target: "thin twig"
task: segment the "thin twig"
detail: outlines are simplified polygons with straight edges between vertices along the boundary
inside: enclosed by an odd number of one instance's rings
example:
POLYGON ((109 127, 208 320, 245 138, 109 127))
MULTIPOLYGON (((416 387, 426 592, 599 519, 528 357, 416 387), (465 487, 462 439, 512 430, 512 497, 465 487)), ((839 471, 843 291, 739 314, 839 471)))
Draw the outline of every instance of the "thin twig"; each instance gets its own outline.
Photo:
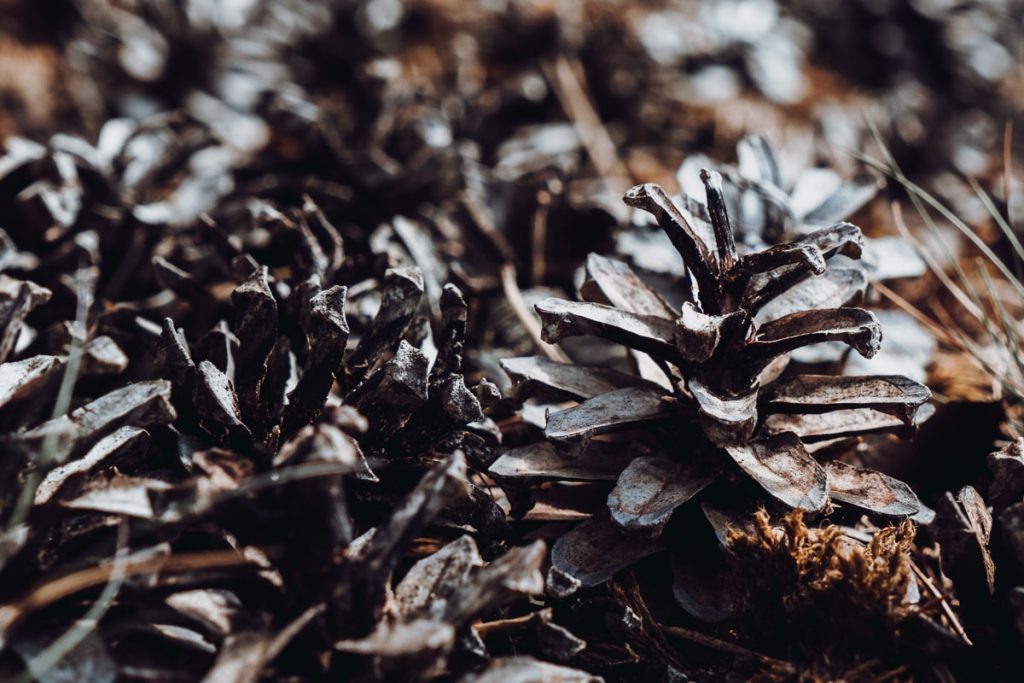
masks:
POLYGON ((541 326, 539 320, 532 315, 527 306, 516 281, 516 274, 515 267, 509 263, 501 267, 501 280, 505 296, 516 317, 532 339, 539 350, 551 360, 562 362, 569 362, 569 359, 559 347, 543 341, 541 334, 541 326))
POLYGON ((791 663, 764 655, 735 644, 709 636, 700 632, 676 626, 660 624, 660 628, 669 634, 698 644, 706 647, 739 656, 753 659, 768 667, 781 670, 787 673, 795 673, 796 667, 791 663))
POLYGON ((950 621, 955 631, 964 641, 969 647, 973 644, 952 608, 949 604, 942 592, 938 590, 931 579, 919 568, 915 562, 911 560, 909 564, 912 570, 919 580, 923 582, 933 596, 937 598, 944 613, 950 621))
POLYGON ((947 329, 959 339, 960 347, 966 350, 967 357, 979 367, 993 382, 993 386, 997 385, 1004 388, 1018 398, 1024 401, 1024 391, 1014 385, 1008 375, 995 367, 984 358, 983 353, 967 336, 959 327, 952 317, 939 302, 931 301, 930 308, 933 313, 947 329))
POLYGON ((931 661, 931 668, 936 680, 940 683, 957 683, 957 679, 949 668, 945 663, 935 661, 931 661))
POLYGON ((1001 214, 989 195, 974 177, 969 177, 968 182, 974 192, 1002 232, 1004 236, 1010 243, 1017 257, 1014 265, 1019 265, 1024 259, 1024 248, 1006 218, 1001 214))
POLYGON ((583 69, 575 67, 563 53, 553 60, 542 61, 543 70, 565 112, 573 124, 577 134, 600 175, 619 193, 625 192, 632 183, 631 175, 619 157, 614 143, 603 124, 586 90, 584 79, 577 73, 583 69))
POLYGON ((470 220, 470 224, 491 246, 499 257, 506 262, 515 262, 515 251, 504 234, 495 224, 490 213, 487 208, 479 203, 471 192, 463 192, 459 197, 459 204, 470 220))
POLYGON ((683 667, 678 651, 668 640, 659 623, 655 620, 641 591, 635 573, 628 569, 621 577, 613 582, 609 587, 616 599, 633 611, 639 618, 640 626, 626 644, 627 649, 632 650, 634 645, 643 648, 653 654, 656 659, 664 661, 677 668, 683 667))
POLYGON ((479 636, 484 636, 496 632, 519 628, 538 620, 537 612, 518 617, 502 619, 489 622, 481 622, 473 625, 472 628, 479 636))
MULTIPOLYGON (((134 562, 129 561, 119 570, 115 564, 90 567, 44 583, 23 597, 0 607, 0 644, 4 641, 12 626, 28 615, 76 593, 109 582, 116 571, 123 571, 123 576, 127 577, 164 571, 171 572, 230 567, 250 564, 249 560, 234 550, 219 550, 189 553, 167 556, 150 557, 134 562)), ((263 550, 268 555, 274 554, 263 550)))
MULTIPOLYGON (((1013 123, 1012 119, 1007 119, 1004 126, 1003 155, 1003 180, 1004 200, 1007 208, 1006 217, 1011 233, 1015 236, 1014 216, 1011 212, 1013 187, 1012 168, 1012 153, 1013 123)), ((1024 256, 1020 256, 1014 263, 1014 268, 1018 278, 1024 278, 1024 256)))

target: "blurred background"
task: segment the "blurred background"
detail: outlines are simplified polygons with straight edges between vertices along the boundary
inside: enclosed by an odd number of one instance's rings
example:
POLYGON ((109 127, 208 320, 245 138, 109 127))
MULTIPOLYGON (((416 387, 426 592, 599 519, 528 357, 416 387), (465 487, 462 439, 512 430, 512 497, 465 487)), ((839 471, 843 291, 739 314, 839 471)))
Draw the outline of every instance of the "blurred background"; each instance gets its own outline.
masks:
MULTIPOLYGON (((368 184, 393 162, 411 172, 428 157, 449 157, 465 143, 489 166, 506 157, 513 136, 531 126, 601 124, 601 158, 591 160, 598 174, 622 173, 643 180, 672 177, 684 155, 699 151, 727 159, 736 141, 748 132, 766 133, 782 151, 787 170, 824 159, 847 173, 853 169, 849 152, 866 148, 868 121, 876 125, 906 172, 911 175, 966 174, 985 179, 1001 172, 1004 128, 1024 103, 1021 62, 1024 4, 1018 0, 804 0, 636 1, 416 0, 324 1, 0 0, 0 139, 16 135, 40 139, 60 131, 95 141, 105 123, 116 116, 137 119, 178 108, 215 129, 227 145, 249 153, 271 144, 297 157, 303 141, 285 141, 290 120, 313 120, 331 147, 323 171, 347 173, 368 184), (377 145, 390 158, 362 159, 367 169, 350 161, 377 145)), ((547 144, 570 148, 570 138, 551 131, 547 144)))
MULTIPOLYGON (((480 296, 503 289, 496 273, 507 263, 527 303, 550 287, 570 290, 587 251, 616 252, 651 279, 683 273, 662 235, 621 203, 622 192, 636 182, 658 182, 678 196, 704 201, 695 169, 714 166, 724 172, 735 225, 749 243, 770 242, 824 220, 849 218, 873 236, 895 235, 901 225, 928 243, 930 220, 947 238, 931 261, 973 259, 976 244, 948 221, 952 215, 1021 274, 1014 241, 1024 207, 1019 185, 1024 131, 1013 132, 1024 103, 1024 0, 718 0, 480 0, 265 1, 261 0, 0 0, 0 137, 7 151, 0 190, 11 196, 0 211, 0 224, 21 248, 47 249, 94 229, 102 256, 120 261, 125 236, 140 226, 186 227, 207 213, 222 224, 241 226, 256 199, 290 205, 311 198, 340 229, 351 268, 370 272, 374 259, 431 258, 439 274, 480 296), (103 182, 24 165, 46 156, 31 143, 87 160, 103 182), (923 195, 906 191, 909 183, 949 211, 928 217, 915 210, 923 195), (39 238, 37 204, 64 228, 39 238), (48 192, 24 190, 42 172, 48 192), (391 224, 397 215, 418 221, 391 224)), ((934 277, 910 281, 927 268, 894 241, 874 255, 905 255, 878 266, 875 280, 903 279, 894 286, 904 301, 923 309, 946 291, 934 277)), ((100 293, 116 301, 129 277, 119 270, 100 271, 100 293)), ((241 239, 258 252, 262 233, 239 226, 241 239)), ((965 320, 968 337, 981 331, 977 321, 965 320)), ((1020 303, 1009 297, 1008 313, 1017 316, 1020 303)))

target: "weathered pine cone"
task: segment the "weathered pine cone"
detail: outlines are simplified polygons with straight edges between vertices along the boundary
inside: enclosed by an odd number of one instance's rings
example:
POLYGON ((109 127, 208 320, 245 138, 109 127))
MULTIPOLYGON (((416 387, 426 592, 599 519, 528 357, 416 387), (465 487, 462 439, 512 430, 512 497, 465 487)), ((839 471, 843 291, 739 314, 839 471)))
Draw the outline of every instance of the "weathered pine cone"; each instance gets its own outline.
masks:
MULTIPOLYGON (((389 269, 381 280, 381 304, 370 322, 346 320, 344 286, 319 290, 321 272, 289 287, 246 254, 235 254, 237 267, 255 266, 224 304, 234 316, 191 345, 169 316, 160 327, 137 307, 107 302, 90 308, 89 283, 80 288, 86 324, 54 323, 45 338, 23 348, 15 344, 28 316, 59 321, 48 288, 0 275, 0 436, 8 452, 0 472, 0 512, 23 511, 31 522, 0 538, 0 571, 13 591, 36 580, 96 565, 115 541, 155 563, 159 579, 132 582, 121 590, 124 607, 106 616, 90 640, 95 666, 123 674, 145 650, 146 665, 158 680, 172 680, 171 671, 220 678, 244 660, 249 675, 281 680, 313 666, 344 671, 350 680, 427 679, 483 667, 491 658, 473 623, 543 589, 544 542, 503 552, 500 509, 467 479, 467 461, 482 444, 465 430, 468 422, 483 420, 479 400, 465 385, 460 372, 466 309, 458 289, 449 285, 441 292, 438 335, 417 314, 425 287, 417 268, 389 269), (261 577, 238 588, 223 588, 216 563, 257 565, 261 577), (69 413, 45 419, 73 361, 79 368, 69 413), (399 580, 394 578, 418 537, 436 534, 435 554, 423 554, 399 580), (303 634, 313 642, 309 657, 272 662, 286 642, 303 634), (184 639, 204 644, 185 665, 158 654, 184 639), (199 566, 175 575, 172 563, 191 554, 199 566), (133 343, 131 359, 105 331, 133 343), (153 617, 175 625, 168 633, 151 630, 153 617), (372 498, 381 511, 369 516, 363 498, 372 498)), ((0 608, 0 641, 27 662, 38 654, 47 634, 74 621, 78 612, 59 602, 40 620, 34 607, 13 601, 0 608)), ((586 644, 551 622, 551 611, 530 610, 537 638, 561 648, 566 659, 586 644)), ((202 284, 172 262, 157 259, 170 291, 203 292, 202 284)), ((539 662, 496 660, 494 666, 559 669, 539 662)), ((205 317, 191 309, 177 317, 193 331, 205 317)))
POLYGON ((928 410, 929 389, 902 376, 835 376, 786 373, 789 351, 822 341, 842 341, 869 358, 878 350, 882 332, 872 312, 847 305, 864 292, 859 279, 830 275, 827 261, 838 253, 857 259, 861 248, 860 229, 843 222, 752 254, 738 256, 717 173, 703 172, 710 226, 683 212, 655 185, 636 186, 625 195, 626 204, 652 212, 686 262, 691 291, 679 313, 621 262, 591 254, 579 302, 550 298, 537 305, 547 343, 592 334, 628 346, 636 374, 564 364, 537 357, 510 359, 504 364, 522 399, 536 393, 579 401, 578 405, 547 414, 545 441, 510 450, 495 462, 490 471, 501 476, 549 480, 618 480, 607 501, 611 517, 598 514, 559 539, 553 550, 553 567, 571 578, 569 586, 599 584, 628 564, 673 542, 660 536, 675 510, 717 480, 742 479, 741 471, 781 505, 819 513, 832 503, 882 516, 927 518, 930 514, 906 484, 879 472, 837 462, 819 463, 808 445, 881 431, 912 430, 928 410), (611 442, 601 435, 626 431, 626 438, 611 442))
MULTIPOLYGON (((506 553, 502 513, 488 494, 466 480, 467 461, 478 468, 490 461, 486 440, 466 425, 485 421, 481 409, 498 397, 491 384, 469 390, 461 372, 467 310, 458 287, 439 285, 428 307, 420 269, 362 262, 342 249, 343 236, 309 198, 300 207, 246 196, 243 210, 217 210, 197 221, 195 208, 149 213, 160 230, 138 228, 158 191, 132 192, 118 163, 90 162, 92 147, 69 137, 47 149, 33 144, 12 151, 0 198, 0 215, 7 217, 0 291, 0 437, 8 454, 0 465, 0 513, 4 520, 25 520, 0 537, 0 570, 7 593, 0 614, 0 644, 26 662, 80 616, 74 598, 61 597, 42 614, 17 600, 35 583, 97 565, 122 546, 157 567, 155 576, 122 587, 123 604, 103 617, 89 640, 91 665, 125 675, 141 660, 156 680, 221 675, 245 659, 249 675, 281 680, 313 668, 343 670, 351 680, 374 680, 415 672, 422 679, 484 667, 491 655, 470 625, 541 589, 542 542, 506 553), (273 659, 289 639, 301 636, 313 641, 307 657, 273 659), (225 588, 225 567, 251 563, 257 571, 225 588), (400 575, 425 535, 437 551, 400 575), (75 362, 79 368, 64 413, 53 409, 75 362), (123 260, 135 266, 119 278, 105 265, 123 260), (184 641, 201 644, 184 663, 177 661, 184 641), (181 557, 210 565, 175 571, 181 557), (170 631, 153 630, 153 620, 174 625, 170 631)), ((552 623, 549 610, 531 620, 538 636, 573 650, 584 644, 552 623)))

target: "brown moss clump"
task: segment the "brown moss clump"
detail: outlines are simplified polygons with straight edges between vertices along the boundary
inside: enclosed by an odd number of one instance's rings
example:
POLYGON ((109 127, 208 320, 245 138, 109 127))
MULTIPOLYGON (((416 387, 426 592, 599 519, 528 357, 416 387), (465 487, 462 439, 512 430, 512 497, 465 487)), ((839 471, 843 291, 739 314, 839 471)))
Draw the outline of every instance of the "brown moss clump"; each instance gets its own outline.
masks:
POLYGON ((755 514, 755 525, 752 531, 733 531, 728 539, 736 560, 736 578, 745 602, 740 632, 762 651, 780 656, 830 678, 871 659, 885 659, 898 637, 901 622, 917 608, 904 601, 912 582, 908 554, 916 529, 911 521, 879 530, 866 546, 846 537, 839 527, 808 528, 800 511, 788 513, 774 524, 763 508, 755 514))

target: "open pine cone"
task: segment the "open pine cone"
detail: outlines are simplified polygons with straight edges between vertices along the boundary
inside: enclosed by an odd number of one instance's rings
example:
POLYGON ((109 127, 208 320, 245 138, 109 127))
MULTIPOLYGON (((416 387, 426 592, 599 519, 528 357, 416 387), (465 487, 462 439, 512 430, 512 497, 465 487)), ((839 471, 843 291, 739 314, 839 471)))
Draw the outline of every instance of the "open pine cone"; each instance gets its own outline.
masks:
POLYGON ((704 223, 673 204, 658 185, 635 186, 625 196, 626 204, 652 212, 686 262, 690 283, 681 311, 676 311, 623 263, 591 254, 579 302, 550 298, 538 304, 545 342, 555 343, 572 336, 595 335, 629 347, 637 374, 563 364, 537 357, 510 359, 504 364, 521 398, 542 395, 573 399, 579 405, 548 413, 544 441, 509 450, 490 469, 502 477, 565 481, 618 480, 607 501, 610 515, 596 515, 560 538, 553 548, 553 567, 570 578, 566 588, 599 584, 630 563, 673 542, 662 532, 675 510, 717 480, 741 486, 745 474, 782 506, 819 513, 833 503, 880 516, 926 518, 931 515, 906 484, 879 472, 837 462, 819 463, 812 454, 816 444, 880 431, 913 430, 928 411, 929 389, 902 376, 839 376, 786 373, 790 351, 824 341, 842 341, 868 358, 878 351, 882 330, 872 312, 848 305, 863 294, 863 279, 830 272, 828 260, 838 254, 858 259, 862 242, 859 228, 843 222, 752 254, 738 255, 717 172, 703 172, 710 224, 704 223), (626 432, 625 439, 612 440, 603 434, 626 432))
MULTIPOLYGON (((543 589, 543 542, 506 552, 503 514, 485 490, 468 481, 466 471, 490 463, 485 407, 500 397, 486 381, 468 388, 462 370, 468 308, 459 288, 384 258, 365 259, 345 225, 334 227, 313 198, 279 202, 242 193, 223 199, 231 184, 193 193, 155 157, 153 176, 133 184, 124 164, 71 136, 55 136, 48 146, 11 140, 0 180, 0 257, 0 438, 7 456, 0 461, 0 572, 6 595, 0 608, 0 679, 10 679, 80 617, 78 590, 38 606, 18 601, 38 585, 85 570, 112 566, 103 559, 152 562, 161 578, 127 579, 114 608, 88 634, 88 679, 123 677, 141 659, 154 680, 242 677, 285 680, 311 668, 344 670, 346 681, 453 676, 487 665, 496 638, 472 626, 512 606, 531 615, 521 634, 569 657, 585 645, 522 599, 543 589), (308 654, 274 659, 291 638, 311 638, 308 654), (164 561, 183 556, 216 564, 177 572, 164 561), (243 564, 255 568, 228 585, 225 573, 243 564)), ((213 143, 203 126, 172 113, 162 121, 175 130, 162 138, 180 160, 213 143)), ((161 124, 156 118, 124 131, 146 149, 161 124)))

